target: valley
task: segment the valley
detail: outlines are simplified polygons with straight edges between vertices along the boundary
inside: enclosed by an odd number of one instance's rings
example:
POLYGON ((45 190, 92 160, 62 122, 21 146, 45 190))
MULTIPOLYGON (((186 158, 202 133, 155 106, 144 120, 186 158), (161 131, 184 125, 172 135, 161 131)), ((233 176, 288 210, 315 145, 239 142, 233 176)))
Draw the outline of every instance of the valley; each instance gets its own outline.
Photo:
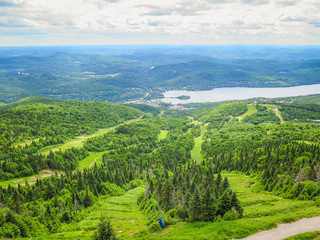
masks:
POLYGON ((4 219, 0 226, 2 236, 20 236, 35 239, 90 239, 102 215, 109 217, 119 239, 241 239, 257 232, 275 227, 279 223, 287 223, 320 215, 319 178, 320 168, 318 164, 320 124, 311 120, 320 118, 317 104, 287 104, 264 101, 256 104, 244 102, 222 103, 212 107, 205 104, 191 110, 179 110, 139 105, 126 106, 94 102, 57 102, 42 103, 38 102, 23 103, 1 112, 2 129, 9 129, 1 138, 0 159, 1 166, 0 197, 0 214, 4 219), (149 194, 156 200, 168 219, 164 228, 160 228, 156 217, 164 217, 149 194), (26 118, 41 122, 33 129, 26 118), (25 129, 18 134, 14 133, 16 128, 25 129), (9 216, 13 216, 13 222, 8 222, 9 216), (55 123, 62 127, 53 127, 55 123), (40 164, 34 165, 35 159, 40 164))

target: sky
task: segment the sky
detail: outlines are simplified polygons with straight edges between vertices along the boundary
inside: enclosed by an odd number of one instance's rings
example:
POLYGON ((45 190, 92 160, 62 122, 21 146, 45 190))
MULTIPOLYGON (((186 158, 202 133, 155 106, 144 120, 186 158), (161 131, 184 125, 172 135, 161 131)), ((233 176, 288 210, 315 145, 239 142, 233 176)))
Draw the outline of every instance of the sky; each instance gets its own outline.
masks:
POLYGON ((0 46, 29 46, 52 45, 101 45, 124 44, 197 44, 215 45, 238 44, 251 44, 311 45, 320 45, 320 0, 183 0, 0 0, 0 46))

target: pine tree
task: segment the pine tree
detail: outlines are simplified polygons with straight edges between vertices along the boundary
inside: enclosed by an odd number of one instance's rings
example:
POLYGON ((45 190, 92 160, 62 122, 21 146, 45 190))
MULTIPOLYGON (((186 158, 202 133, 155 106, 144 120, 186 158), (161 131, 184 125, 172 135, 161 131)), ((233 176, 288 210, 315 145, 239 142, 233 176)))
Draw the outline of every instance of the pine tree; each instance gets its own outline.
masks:
POLYGON ((201 203, 200 194, 198 186, 197 186, 193 194, 193 196, 191 200, 190 206, 189 215, 191 219, 191 221, 201 221, 202 217, 201 210, 201 203))
POLYGON ((88 188, 86 191, 85 197, 84 195, 83 203, 85 207, 91 206, 92 204, 92 200, 90 196, 89 197, 88 188))
POLYGON ((216 185, 219 190, 220 184, 221 186, 222 178, 220 172, 219 171, 216 181, 216 185))
POLYGON ((214 218, 217 212, 217 210, 218 208, 216 199, 212 196, 211 192, 210 187, 207 187, 204 194, 203 195, 201 200, 202 206, 202 220, 205 221, 212 221, 214 218))
POLYGON ((225 177, 221 185, 220 190, 222 194, 226 189, 230 188, 229 187, 229 183, 227 178, 225 177))
POLYGON ((231 207, 234 207, 239 214, 240 219, 241 218, 243 214, 243 208, 240 202, 237 197, 235 192, 233 192, 231 198, 231 207))
POLYGON ((231 209, 231 197, 229 193, 229 190, 226 190, 219 199, 218 208, 218 214, 220 214, 222 216, 228 211, 231 209))
POLYGON ((110 220, 109 218, 106 218, 102 215, 101 214, 100 222, 97 229, 92 237, 93 240, 117 240, 116 235, 111 225, 110 220))

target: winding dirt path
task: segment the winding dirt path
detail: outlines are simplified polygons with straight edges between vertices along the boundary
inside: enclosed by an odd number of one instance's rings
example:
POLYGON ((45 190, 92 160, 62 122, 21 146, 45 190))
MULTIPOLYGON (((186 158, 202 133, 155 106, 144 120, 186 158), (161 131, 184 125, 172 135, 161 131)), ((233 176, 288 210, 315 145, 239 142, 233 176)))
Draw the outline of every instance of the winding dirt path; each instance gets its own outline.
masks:
POLYGON ((94 160, 90 165, 89 168, 91 168, 96 162, 98 158, 103 157, 101 156, 105 153, 100 154, 102 155, 97 156, 94 160))
POLYGON ((278 109, 277 107, 276 109, 274 109, 276 116, 280 119, 280 123, 282 124, 286 123, 285 122, 282 117, 279 110, 278 109))
POLYGON ((281 240, 291 236, 306 232, 319 231, 320 231, 320 216, 316 216, 318 217, 308 218, 304 218, 295 222, 291 223, 283 224, 278 224, 278 227, 270 230, 260 232, 243 239, 244 240, 281 240))

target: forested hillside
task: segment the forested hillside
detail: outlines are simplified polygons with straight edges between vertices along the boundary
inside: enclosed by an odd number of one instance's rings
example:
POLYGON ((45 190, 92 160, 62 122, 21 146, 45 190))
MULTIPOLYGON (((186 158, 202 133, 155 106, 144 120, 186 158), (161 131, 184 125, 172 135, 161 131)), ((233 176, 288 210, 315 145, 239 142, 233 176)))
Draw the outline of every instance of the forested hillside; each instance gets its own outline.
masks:
POLYGON ((47 99, 48 103, 18 103, 8 110, 0 110, 1 131, 0 178, 0 236, 4 238, 19 237, 34 237, 38 239, 90 239, 97 227, 99 216, 108 216, 120 239, 219 239, 242 238, 259 230, 269 228, 279 222, 290 221, 303 217, 319 214, 320 198, 320 183, 319 147, 320 125, 318 121, 318 104, 248 104, 244 102, 224 103, 209 109, 205 108, 181 111, 133 104, 128 106, 94 102, 52 102, 47 99), (40 178, 33 175, 42 169, 60 171, 50 177, 40 178), (157 218, 163 218, 164 228, 160 227, 157 218), (79 144, 73 146, 75 137, 80 137, 79 144), (252 221, 258 223, 252 227, 252 221))
POLYGON ((0 110, 0 160, 1 164, 0 175, 0 179, 4 180, 16 177, 28 176, 47 168, 61 170, 74 170, 78 164, 79 160, 89 155, 85 150, 71 149, 64 152, 59 151, 46 156, 40 153, 42 149, 49 146, 63 143, 68 139, 78 136, 91 134, 99 129, 104 128, 111 127, 124 122, 127 120, 139 117, 143 113, 136 109, 123 106, 106 103, 92 102, 79 102, 75 102, 41 103, 28 103, 6 110, 0 110))
POLYGON ((156 47, 138 46, 107 46, 82 48, 69 46, 70 47, 41 47, 37 49, 29 48, 0 48, 0 102, 11 103, 30 96, 38 96, 51 97, 57 99, 68 99, 92 101, 98 101, 123 102, 140 99, 150 100, 163 97, 162 93, 166 90, 210 90, 214 88, 229 87, 280 87, 315 84, 319 84, 319 47, 309 48, 298 47, 286 48, 259 46, 254 47, 242 46, 229 47, 225 46, 160 46, 156 47))

